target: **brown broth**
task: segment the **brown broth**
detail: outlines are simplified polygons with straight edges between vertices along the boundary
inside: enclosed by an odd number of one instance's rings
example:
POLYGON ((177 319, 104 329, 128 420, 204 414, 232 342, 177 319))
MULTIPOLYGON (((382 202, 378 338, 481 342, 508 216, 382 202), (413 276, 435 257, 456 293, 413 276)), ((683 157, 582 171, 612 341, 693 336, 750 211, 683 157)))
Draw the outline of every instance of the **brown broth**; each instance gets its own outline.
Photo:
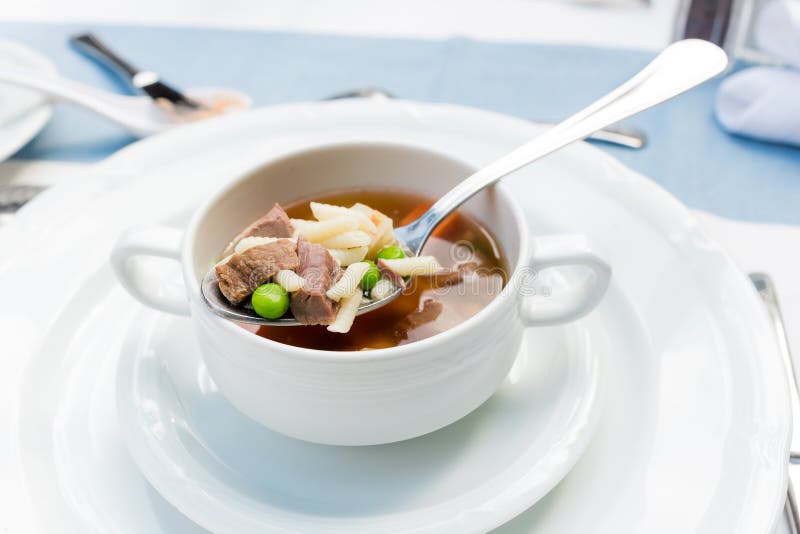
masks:
MULTIPOLYGON (((473 219, 457 212, 444 221, 425 245, 422 254, 435 256, 446 269, 469 261, 477 263, 477 268, 461 282, 450 286, 437 285, 430 277, 415 277, 405 292, 393 302, 377 310, 357 317, 348 334, 329 333, 324 326, 260 327, 256 334, 279 342, 300 347, 334 351, 351 351, 392 347, 420 340, 444 331, 464 321, 485 307, 500 291, 507 281, 507 262, 492 234, 473 219)), ((380 211, 393 219, 395 227, 408 223, 419 215, 432 204, 432 200, 416 193, 384 189, 380 190, 352 190, 320 195, 283 206, 292 218, 313 218, 309 206, 309 200, 345 206, 360 202, 380 211)))

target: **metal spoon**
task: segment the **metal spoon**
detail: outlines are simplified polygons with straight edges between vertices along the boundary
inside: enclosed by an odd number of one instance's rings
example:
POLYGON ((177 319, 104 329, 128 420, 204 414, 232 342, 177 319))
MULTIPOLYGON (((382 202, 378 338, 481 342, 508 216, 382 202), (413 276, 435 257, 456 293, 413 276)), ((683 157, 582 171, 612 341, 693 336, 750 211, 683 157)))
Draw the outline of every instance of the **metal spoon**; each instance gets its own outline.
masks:
MULTIPOLYGON (((642 149, 647 143, 647 137, 645 133, 640 130, 630 127, 617 124, 609 126, 591 134, 584 139, 588 141, 634 149, 642 149)), ((396 98, 391 92, 380 88, 366 87, 336 94, 326 98, 325 100, 335 100, 357 98, 364 98, 376 100, 386 100, 396 98)), ((546 127, 554 127, 555 123, 548 123, 534 120, 533 122, 546 127)))
MULTIPOLYGON (((471 175, 443 196, 418 219, 407 225, 394 230, 395 238, 413 255, 419 255, 424 244, 438 224, 463 203, 477 193, 507 175, 567 145, 603 128, 668 100, 710 79, 724 70, 728 62, 725 52, 717 46, 705 41, 692 39, 672 43, 641 71, 629 80, 581 111, 471 175)), ((292 318, 267 320, 246 309, 232 306, 220 293, 213 269, 204 278, 201 286, 203 295, 210 309, 218 315, 232 320, 256 324, 293 326, 300 324, 292 318)), ((381 300, 368 302, 359 307, 359 315, 386 305, 401 294, 398 288, 393 294, 381 300)))

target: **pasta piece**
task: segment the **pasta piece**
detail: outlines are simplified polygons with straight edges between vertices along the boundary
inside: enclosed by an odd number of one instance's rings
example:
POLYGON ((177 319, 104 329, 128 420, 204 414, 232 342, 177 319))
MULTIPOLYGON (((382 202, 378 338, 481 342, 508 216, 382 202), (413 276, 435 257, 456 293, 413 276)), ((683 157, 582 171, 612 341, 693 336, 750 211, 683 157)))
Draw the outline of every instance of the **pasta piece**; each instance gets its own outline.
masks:
POLYGON ((380 300, 389 296, 395 291, 396 287, 392 282, 382 277, 375 285, 372 289, 370 293, 370 298, 376 300, 380 300))
POLYGON ((360 282, 366 272, 369 268, 370 264, 366 262, 358 262, 352 264, 347 267, 344 273, 339 279, 326 293, 327 297, 334 301, 338 301, 344 297, 348 297, 355 293, 360 291, 360 282))
POLYGON ((361 262, 366 257, 368 250, 368 246, 363 246, 361 247, 357 247, 346 249, 328 249, 329 252, 336 261, 342 266, 348 266, 354 263, 361 262))
POLYGON ((348 209, 354 211, 362 213, 368 216, 368 217, 372 218, 373 214, 372 212, 377 211, 370 207, 362 203, 356 203, 348 209))
POLYGON ((274 282, 278 284, 286 291, 290 293, 302 289, 305 283, 305 279, 300 276, 295 272, 291 270, 284 269, 279 271, 273 278, 274 282))
POLYGON ((328 331, 339 333, 347 333, 350 329, 356 316, 358 308, 362 299, 362 292, 358 291, 348 297, 342 298, 340 302, 340 307, 335 320, 327 328, 328 331))
POLYGON ((397 241, 393 233, 392 221, 389 219, 379 226, 379 233, 375 236, 368 252, 368 257, 374 257, 380 250, 389 245, 396 244, 397 241))
POLYGON ((375 233, 376 227, 367 214, 340 206, 333 205, 314 202, 310 202, 310 207, 314 216, 320 221, 346 217, 355 218, 358 222, 358 228, 369 233, 375 233))
POLYGON ((376 227, 376 231, 372 234, 373 238, 368 250, 367 257, 374 257, 380 249, 395 242, 392 219, 379 211, 372 208, 364 204, 356 203, 349 209, 368 215, 376 227))
POLYGON ((434 256, 417 256, 398 259, 389 259, 381 260, 385 266, 400 276, 412 276, 433 274, 441 270, 442 267, 434 256))
POLYGON ((344 249, 364 246, 368 246, 372 241, 371 235, 361 230, 357 230, 355 231, 347 232, 337 235, 322 242, 321 245, 327 248, 340 249, 344 249))
POLYGON ((234 253, 240 254, 253 247, 268 244, 274 242, 279 239, 274 237, 268 237, 250 236, 241 239, 234 248, 234 253))
POLYGON ((290 219, 295 228, 295 233, 304 237, 309 241, 313 243, 319 243, 342 233, 353 231, 358 228, 358 222, 355 218, 349 217, 342 217, 321 221, 314 221, 298 219, 290 219))

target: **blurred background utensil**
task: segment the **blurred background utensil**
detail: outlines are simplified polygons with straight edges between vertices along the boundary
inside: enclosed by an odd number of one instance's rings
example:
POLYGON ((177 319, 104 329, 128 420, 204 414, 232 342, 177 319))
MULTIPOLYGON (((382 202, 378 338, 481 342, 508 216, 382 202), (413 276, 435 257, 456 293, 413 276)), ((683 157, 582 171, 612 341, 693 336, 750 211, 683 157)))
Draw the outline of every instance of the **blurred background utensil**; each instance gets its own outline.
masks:
POLYGON ((120 76, 134 88, 143 92, 155 100, 165 99, 178 107, 184 107, 194 110, 202 108, 204 104, 169 85, 160 80, 160 76, 152 71, 138 69, 111 49, 96 36, 91 33, 81 33, 70 38, 70 42, 76 50, 110 68, 120 76))
POLYGON ((0 226, 10 221, 14 216, 17 210, 45 189, 46 187, 35 185, 7 184, 5 185, 0 185, 0 226))
MULTIPOLYGON (((634 149, 642 149, 647 143, 647 138, 645 133, 637 129, 618 124, 603 129, 588 136, 586 140, 634 149)), ((396 98, 394 94, 384 89, 373 87, 365 87, 338 93, 326 98, 325 100, 333 100, 355 98, 367 98, 381 100, 396 98)), ((556 124, 533 120, 538 124, 548 127, 552 127, 556 124)))
MULTIPOLYGON (((44 74, 21 68, 8 67, 0 70, 0 82, 37 90, 55 99, 70 102, 88 109, 117 123, 138 137, 143 137, 161 132, 192 120, 192 113, 197 113, 199 118, 205 118, 208 114, 203 108, 185 113, 172 113, 170 109, 145 96, 131 96, 116 94, 55 75, 44 74)), ((250 98, 243 93, 229 89, 209 89, 193 90, 199 99, 227 99, 241 103, 236 109, 250 107, 250 98)))
POLYGON ((793 417, 793 428, 789 462, 793 465, 789 466, 790 479, 788 488, 786 512, 795 532, 800 532, 800 516, 794 492, 796 488, 800 488, 800 473, 797 466, 800 462, 800 383, 789 345, 784 321, 773 280, 767 273, 751 273, 749 276, 766 307, 774 329, 786 371, 789 386, 793 417))

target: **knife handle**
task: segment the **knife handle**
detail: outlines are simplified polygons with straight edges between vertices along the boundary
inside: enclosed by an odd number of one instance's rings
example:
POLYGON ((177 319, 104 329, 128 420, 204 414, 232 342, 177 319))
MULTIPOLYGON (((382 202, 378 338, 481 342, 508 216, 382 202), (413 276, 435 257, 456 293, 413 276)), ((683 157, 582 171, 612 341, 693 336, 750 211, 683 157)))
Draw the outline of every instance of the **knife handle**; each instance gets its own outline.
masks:
POLYGON ((101 62, 119 73, 130 82, 139 73, 138 69, 115 53, 94 35, 90 33, 85 33, 71 37, 70 41, 77 50, 92 58, 101 62))

